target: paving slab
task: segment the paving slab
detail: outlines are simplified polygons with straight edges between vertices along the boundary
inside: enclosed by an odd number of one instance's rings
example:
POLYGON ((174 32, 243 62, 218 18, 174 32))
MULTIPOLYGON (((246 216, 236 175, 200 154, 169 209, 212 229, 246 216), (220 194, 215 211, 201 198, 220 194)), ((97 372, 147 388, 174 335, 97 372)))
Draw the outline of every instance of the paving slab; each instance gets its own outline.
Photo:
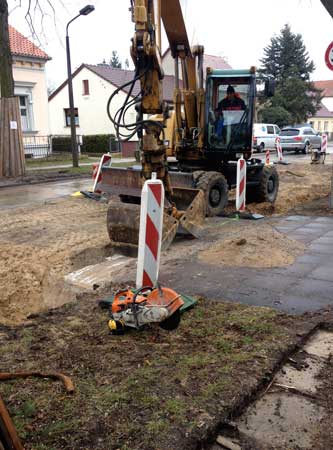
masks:
POLYGON ((310 354, 321 358, 330 359, 333 354, 333 332, 326 331, 324 330, 320 330, 310 339, 304 347, 305 351, 310 354))
POLYGON ((315 243, 313 242, 309 247, 308 252, 314 254, 312 253, 317 253, 331 255, 333 250, 332 248, 333 246, 326 244, 315 243))
POLYGON ((293 367, 291 364, 285 364, 275 378, 275 384, 279 384, 295 388, 296 389, 303 393, 315 394, 317 390, 322 384, 317 378, 320 372, 324 369, 325 365, 323 361, 318 359, 314 359, 310 357, 306 357, 303 362, 304 365, 302 369, 293 367))
POLYGON ((312 435, 315 434, 321 419, 324 417, 325 411, 323 408, 303 397, 291 396, 287 393, 270 393, 251 406, 246 412, 237 422, 239 431, 242 437, 247 437, 255 441, 260 449, 264 449, 274 448, 280 449, 297 450, 304 449, 309 450, 311 446, 312 435), (303 432, 306 428, 307 432, 303 432))
POLYGON ((317 280, 310 278, 306 279, 296 281, 298 282, 293 286, 293 295, 297 295, 306 299, 310 299, 314 303, 320 303, 325 299, 329 305, 333 306, 333 281, 317 280))
POLYGON ((328 244, 333 247, 333 236, 331 237, 324 235, 318 238, 313 241, 313 244, 323 244, 327 245, 328 244))
POLYGON ((329 265, 318 267, 312 271, 308 274, 310 278, 318 280, 333 281, 333 266, 328 264, 329 265))
POLYGON ((116 254, 107 258, 102 262, 97 264, 86 266, 74 272, 69 273, 65 277, 65 282, 77 288, 89 291, 93 291, 106 286, 112 282, 116 283, 120 279, 126 280, 126 274, 132 274, 132 280, 135 272, 135 259, 124 256, 122 255, 116 254))

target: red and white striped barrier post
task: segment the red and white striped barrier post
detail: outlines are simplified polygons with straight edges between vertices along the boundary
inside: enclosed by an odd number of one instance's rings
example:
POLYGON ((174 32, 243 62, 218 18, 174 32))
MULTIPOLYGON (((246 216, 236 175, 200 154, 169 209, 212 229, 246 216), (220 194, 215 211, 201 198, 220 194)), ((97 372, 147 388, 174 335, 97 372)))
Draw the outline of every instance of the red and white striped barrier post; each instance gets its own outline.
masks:
POLYGON ((142 190, 141 201, 139 242, 137 268, 136 287, 139 289, 145 286, 155 286, 157 282, 158 278, 161 248, 163 223, 164 199, 164 187, 162 181, 156 179, 156 174, 152 173, 152 179, 145 182, 142 190))
POLYGON ((326 155, 327 151, 328 141, 327 135, 325 134, 322 135, 322 136, 321 153, 326 155))
POLYGON ((270 152, 268 148, 265 153, 265 163, 266 167, 268 165, 270 165, 270 152))
POLYGON ((245 210, 246 198, 246 162, 243 157, 237 160, 237 174, 236 197, 236 210, 239 211, 243 211, 245 210))
POLYGON ((281 144, 281 140, 278 136, 276 139, 276 148, 278 157, 278 161, 283 161, 283 153, 281 144))
POLYGON ((101 169, 102 171, 102 166, 110 166, 111 164, 111 160, 112 158, 110 153, 106 153, 108 154, 103 154, 99 163, 94 163, 93 166, 93 173, 92 177, 94 182, 92 192, 96 193, 100 193, 101 191, 97 189, 97 184, 102 181, 102 176, 101 169))

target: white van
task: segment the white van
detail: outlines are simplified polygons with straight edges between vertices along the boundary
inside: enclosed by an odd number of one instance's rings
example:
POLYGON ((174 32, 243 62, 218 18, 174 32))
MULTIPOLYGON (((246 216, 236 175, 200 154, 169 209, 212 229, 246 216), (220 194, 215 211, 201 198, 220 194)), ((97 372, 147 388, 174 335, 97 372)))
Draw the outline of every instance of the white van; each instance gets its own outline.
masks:
POLYGON ((262 152, 266 149, 272 150, 275 149, 276 138, 277 138, 281 130, 277 125, 273 124, 253 124, 253 136, 252 141, 253 145, 253 149, 262 152))

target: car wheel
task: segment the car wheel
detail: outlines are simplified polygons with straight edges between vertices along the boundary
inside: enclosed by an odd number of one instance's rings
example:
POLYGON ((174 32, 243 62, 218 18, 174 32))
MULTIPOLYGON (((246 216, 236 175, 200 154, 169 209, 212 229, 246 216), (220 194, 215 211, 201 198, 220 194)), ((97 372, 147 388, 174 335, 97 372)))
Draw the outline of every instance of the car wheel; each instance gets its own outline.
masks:
POLYGON ((309 152, 310 147, 310 143, 308 142, 307 141, 302 151, 303 154, 308 154, 309 152))
POLYGON ((259 148, 259 152, 264 152, 265 148, 265 144, 262 142, 261 141, 259 148))

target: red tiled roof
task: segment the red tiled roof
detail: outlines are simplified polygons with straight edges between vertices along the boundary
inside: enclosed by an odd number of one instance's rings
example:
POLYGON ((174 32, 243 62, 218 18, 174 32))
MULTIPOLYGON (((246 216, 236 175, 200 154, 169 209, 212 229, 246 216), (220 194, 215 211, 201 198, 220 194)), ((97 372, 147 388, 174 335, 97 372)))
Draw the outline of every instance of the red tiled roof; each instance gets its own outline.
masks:
POLYGON ((50 60, 51 59, 44 51, 39 48, 32 42, 20 33, 13 27, 9 24, 9 32, 10 46, 12 55, 22 56, 46 60, 50 60))
POLYGON ((333 97, 333 80, 325 80, 321 81, 315 81, 314 84, 315 88, 320 89, 324 91, 323 93, 324 97, 333 97))

